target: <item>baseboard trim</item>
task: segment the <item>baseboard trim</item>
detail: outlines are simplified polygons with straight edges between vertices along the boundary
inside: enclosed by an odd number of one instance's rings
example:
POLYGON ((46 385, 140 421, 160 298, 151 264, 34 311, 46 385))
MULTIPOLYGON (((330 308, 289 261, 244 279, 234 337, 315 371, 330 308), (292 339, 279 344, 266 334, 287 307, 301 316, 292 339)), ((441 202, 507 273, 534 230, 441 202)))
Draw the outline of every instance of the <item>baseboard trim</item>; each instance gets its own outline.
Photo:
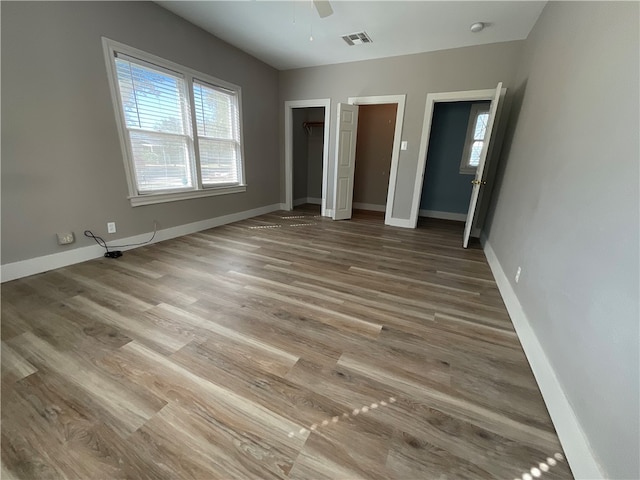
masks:
MULTIPOLYGON (((5 282, 102 257, 105 249, 97 245, 91 245, 57 253, 11 263, 0 266, 0 282, 5 282)), ((200 231, 283 209, 283 205, 279 203, 191 223, 165 229, 158 230, 154 239, 150 244, 182 236, 200 231)), ((144 242, 150 238, 152 232, 145 233, 113 241, 118 244, 132 244, 144 242)), ((119 250, 129 250, 138 247, 126 247, 119 250)))
POLYGON ((309 204, 320 205, 322 204, 322 200, 321 198, 309 197, 302 197, 304 198, 300 198, 293 201, 293 207, 305 204, 309 204))
POLYGON ((399 227, 404 228, 409 228, 414 229, 415 225, 412 223, 410 219, 402 219, 393 217, 389 217, 391 218, 385 219, 385 224, 391 226, 399 227))
POLYGON ((366 203, 357 202, 353 202, 352 207, 352 208, 357 209, 371 211, 381 212, 385 212, 386 210, 386 205, 382 205, 366 203))
POLYGON ((589 445, 588 440, 573 409, 566 396, 550 362, 544 351, 518 298, 487 238, 483 233, 480 238, 486 257, 517 334, 535 377, 563 448, 575 478, 580 479, 593 479, 606 478, 601 469, 589 445))
POLYGON ((467 215, 462 213, 458 213, 439 211, 427 210, 419 209, 419 216, 424 217, 439 219, 451 220, 458 221, 466 221, 467 215))

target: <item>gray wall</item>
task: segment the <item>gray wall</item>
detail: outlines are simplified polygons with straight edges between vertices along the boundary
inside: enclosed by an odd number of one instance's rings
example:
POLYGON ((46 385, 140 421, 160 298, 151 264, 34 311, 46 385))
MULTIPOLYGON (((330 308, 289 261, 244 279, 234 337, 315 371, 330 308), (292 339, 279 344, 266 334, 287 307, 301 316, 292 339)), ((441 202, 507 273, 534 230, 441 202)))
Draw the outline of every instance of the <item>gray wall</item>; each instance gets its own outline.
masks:
POLYGON ((280 186, 278 128, 278 72, 272 68, 150 2, 3 2, 1 6, 2 69, 2 264, 93 244, 81 234, 87 228, 104 235, 107 221, 117 221, 118 234, 106 236, 111 240, 151 231, 154 218, 161 229, 280 202, 280 186), (125 173, 102 49, 101 35, 242 86, 247 193, 243 193, 131 208, 129 201, 125 173), (56 244, 55 232, 73 230, 79 240, 73 246, 61 247, 56 244))
MULTIPOLYGON (((280 72, 280 106, 287 100, 299 100, 325 98, 331 98, 331 123, 329 152, 330 164, 329 178, 333 178, 333 162, 335 153, 336 102, 346 102, 349 96, 389 95, 407 94, 402 139, 408 141, 408 150, 400 152, 395 204, 393 208, 393 217, 409 219, 427 93, 495 88, 499 81, 503 81, 505 87, 511 87, 517 66, 523 41, 501 43, 365 61, 291 70, 280 72)), ((328 189, 327 208, 333 209, 333 184, 329 182, 328 189)), ((284 144, 281 142, 281 178, 284 183, 284 144)), ((280 110, 281 138, 284 138, 284 109, 280 110)), ((284 191, 280 199, 284 202, 284 191)))
POLYGON ((384 207, 386 204, 389 180, 389 174, 391 162, 397 110, 397 104, 378 104, 376 105, 363 105, 359 107, 355 161, 353 202, 377 205, 384 207))
POLYGON ((472 188, 471 182, 474 178, 474 174, 460 174, 461 157, 463 153, 472 102, 435 103, 423 185, 420 204, 420 209, 443 212, 467 214, 472 188))
POLYGON ((609 478, 639 478, 639 283, 639 103, 639 3, 549 2, 527 40, 515 88, 517 95, 503 153, 504 163, 489 220, 488 239, 512 285, 582 425, 596 455, 609 478), (512 283, 517 266, 523 267, 519 284, 512 283))

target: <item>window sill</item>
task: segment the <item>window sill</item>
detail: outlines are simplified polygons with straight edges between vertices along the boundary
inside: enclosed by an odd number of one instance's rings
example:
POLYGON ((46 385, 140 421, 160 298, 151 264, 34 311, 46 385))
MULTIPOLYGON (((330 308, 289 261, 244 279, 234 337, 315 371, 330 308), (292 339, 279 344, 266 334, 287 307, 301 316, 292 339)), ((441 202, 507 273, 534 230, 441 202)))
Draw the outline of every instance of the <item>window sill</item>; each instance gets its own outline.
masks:
POLYGON ((245 192, 246 190, 246 185, 233 185, 235 186, 230 186, 182 192, 170 193, 154 194, 131 196, 129 197, 132 207, 170 202, 198 198, 245 192))

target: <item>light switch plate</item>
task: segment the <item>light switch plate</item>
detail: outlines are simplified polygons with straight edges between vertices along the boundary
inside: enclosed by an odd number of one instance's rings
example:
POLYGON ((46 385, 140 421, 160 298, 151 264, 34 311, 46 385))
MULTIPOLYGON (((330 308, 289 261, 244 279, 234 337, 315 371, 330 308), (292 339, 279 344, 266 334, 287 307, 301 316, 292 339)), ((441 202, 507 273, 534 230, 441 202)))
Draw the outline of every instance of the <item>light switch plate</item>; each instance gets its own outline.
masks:
POLYGON ((408 142, 406 141, 401 141, 401 150, 407 150, 408 146, 408 142))

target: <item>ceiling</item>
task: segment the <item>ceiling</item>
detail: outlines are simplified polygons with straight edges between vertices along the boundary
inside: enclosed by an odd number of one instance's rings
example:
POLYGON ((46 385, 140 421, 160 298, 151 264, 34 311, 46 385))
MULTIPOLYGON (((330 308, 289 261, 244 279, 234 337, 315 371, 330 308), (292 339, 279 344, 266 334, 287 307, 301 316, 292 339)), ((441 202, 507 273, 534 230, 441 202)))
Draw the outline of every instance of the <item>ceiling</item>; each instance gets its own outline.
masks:
POLYGON ((313 8, 311 0, 283 1, 160 1, 156 3, 231 44, 280 70, 355 61, 522 39, 527 37, 540 14, 546 2, 520 1, 331 1, 334 15, 321 19, 313 8), (348 46, 340 36, 365 30, 374 43, 348 46), (469 26, 476 22, 484 22, 489 25, 480 33, 472 33, 469 26))

